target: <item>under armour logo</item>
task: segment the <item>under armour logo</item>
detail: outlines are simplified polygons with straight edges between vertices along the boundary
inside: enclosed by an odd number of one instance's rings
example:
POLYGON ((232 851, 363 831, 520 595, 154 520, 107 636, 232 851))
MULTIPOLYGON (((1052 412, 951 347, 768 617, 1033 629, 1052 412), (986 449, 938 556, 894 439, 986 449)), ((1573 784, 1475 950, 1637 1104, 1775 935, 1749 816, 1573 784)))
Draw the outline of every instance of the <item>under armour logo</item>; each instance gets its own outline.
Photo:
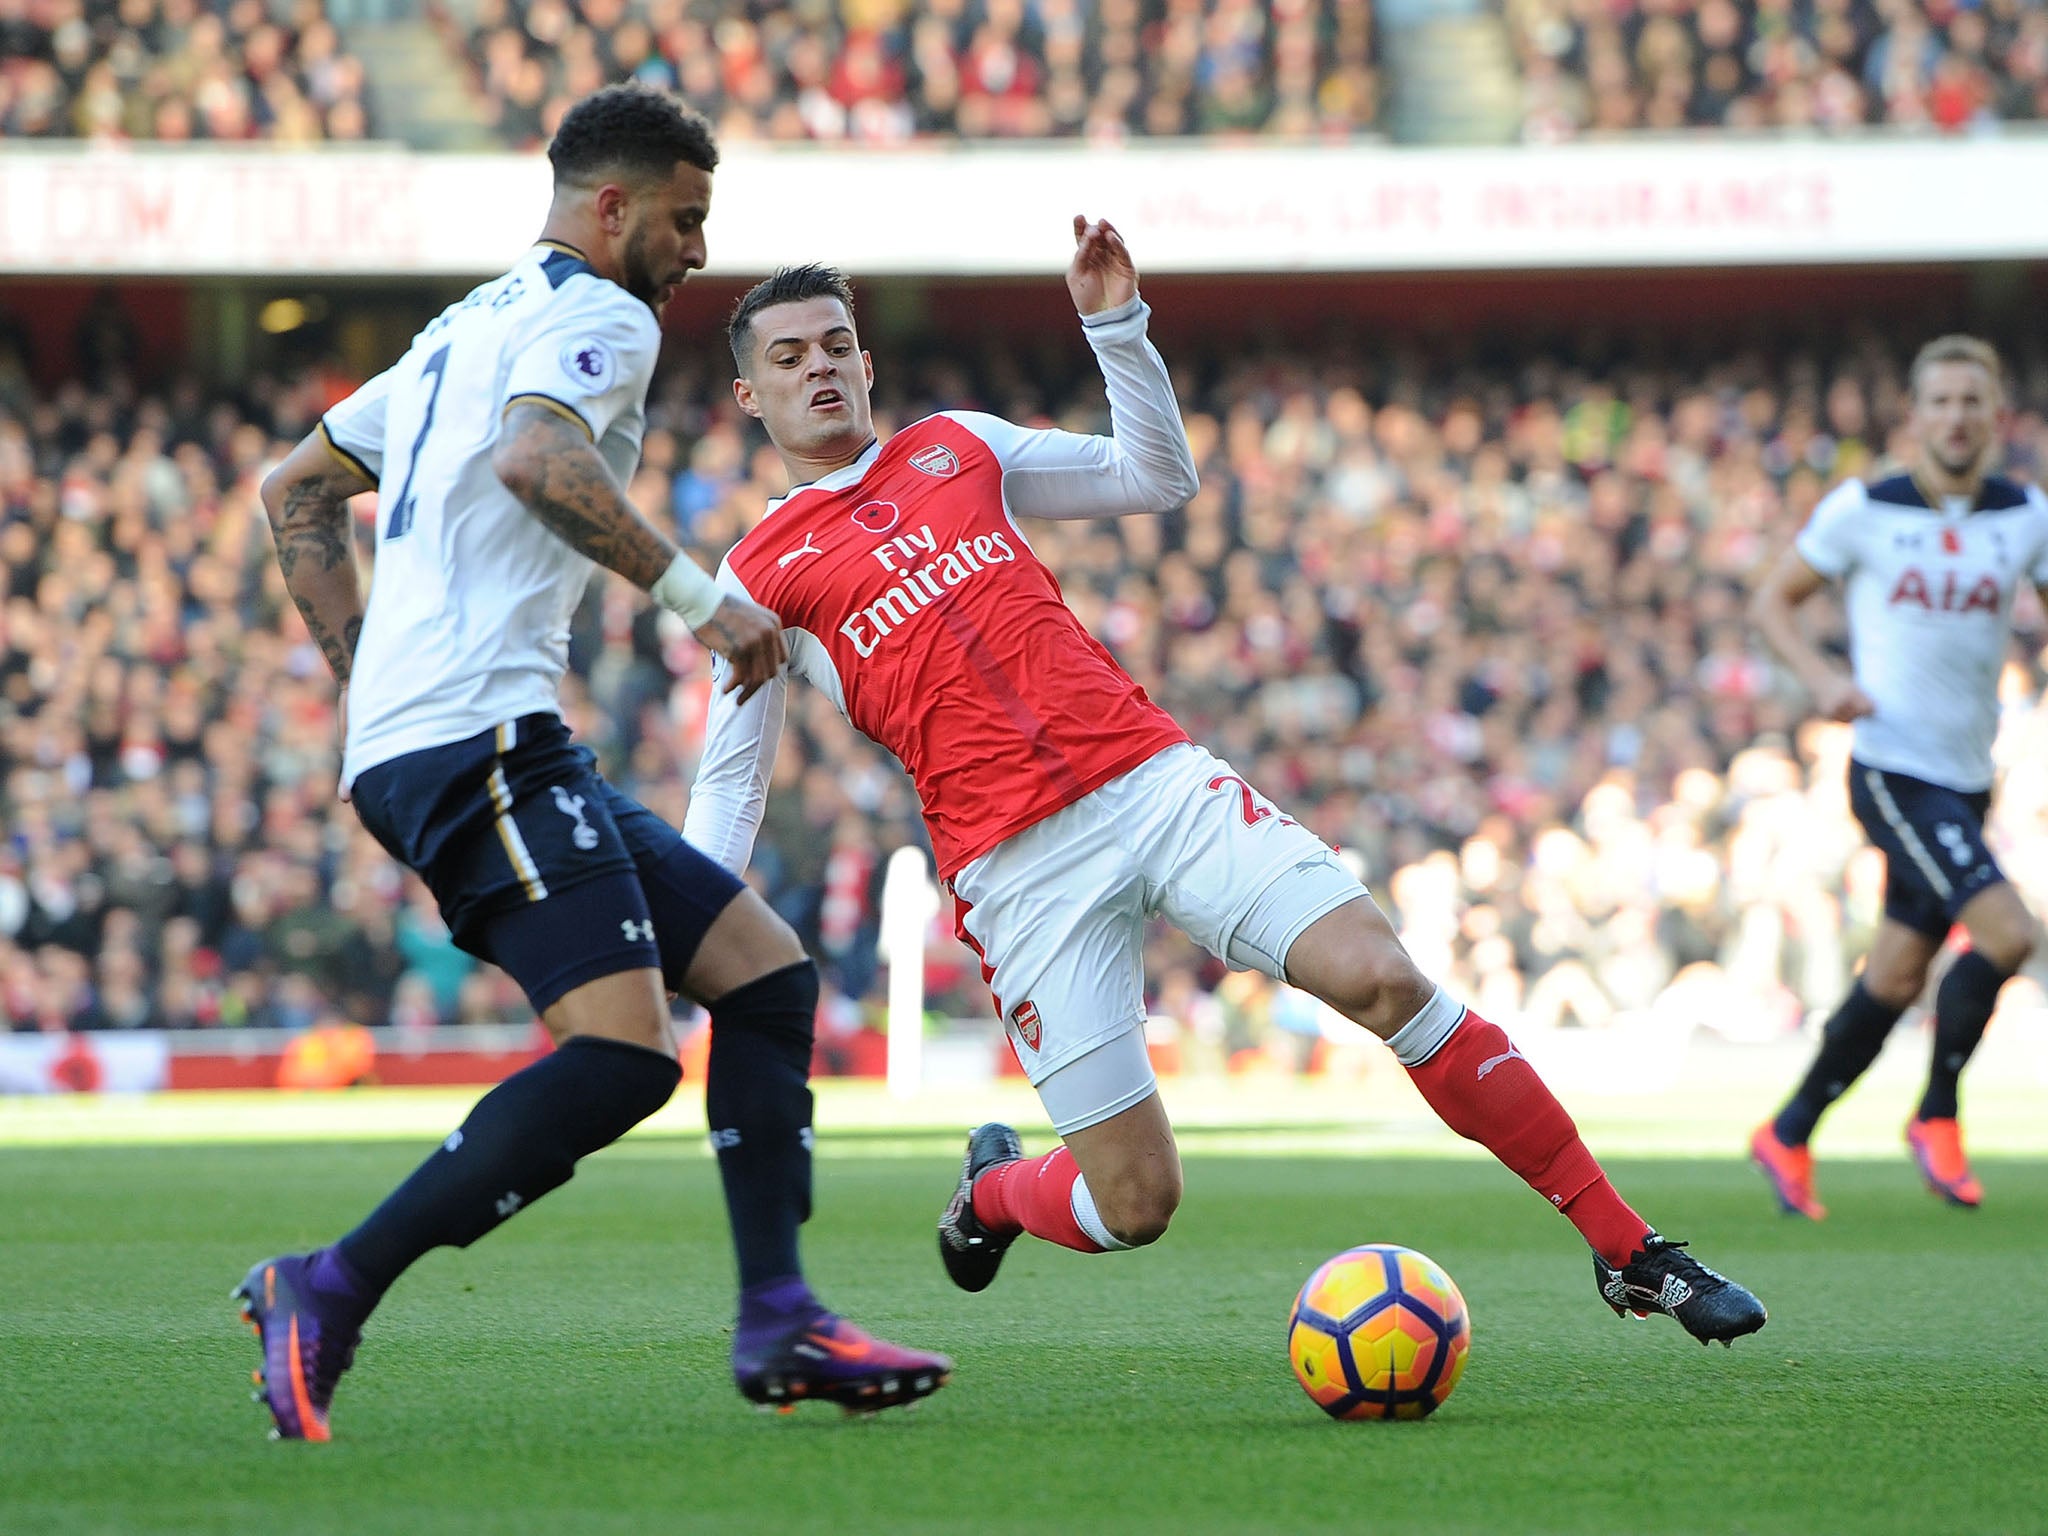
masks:
POLYGON ((458 1128, 450 1133, 443 1143, 443 1149, 450 1153, 457 1151, 463 1143, 463 1132, 458 1128))
POLYGON ((778 570, 805 556, 824 553, 812 543, 813 534, 807 530, 803 545, 781 555, 777 561, 778 570))
POLYGON ((653 942, 655 938, 655 930, 651 919, 637 921, 629 918, 621 921, 622 934, 627 942, 653 942))
POLYGON ((1512 1044, 1506 1052, 1489 1058, 1482 1062, 1477 1069, 1476 1080, 1482 1080, 1497 1067, 1511 1060, 1527 1060, 1512 1044))
POLYGON ((525 1202, 522 1196, 517 1191, 509 1191, 496 1202, 495 1209, 499 1218, 508 1218, 522 1208, 525 1202))
POLYGON ((575 825, 571 834, 572 843, 580 850, 589 851, 597 847, 600 840, 598 832, 584 819, 585 796, 571 796, 561 785, 551 786, 555 805, 562 814, 573 818, 575 825))

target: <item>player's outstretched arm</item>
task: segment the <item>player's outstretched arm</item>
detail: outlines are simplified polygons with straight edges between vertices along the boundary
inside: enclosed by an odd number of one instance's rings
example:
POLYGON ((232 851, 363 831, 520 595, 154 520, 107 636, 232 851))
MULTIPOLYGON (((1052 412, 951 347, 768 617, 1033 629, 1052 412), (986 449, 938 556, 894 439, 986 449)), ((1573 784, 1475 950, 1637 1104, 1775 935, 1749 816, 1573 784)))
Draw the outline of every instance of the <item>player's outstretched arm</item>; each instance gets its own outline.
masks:
POLYGON ((1849 674, 1821 653, 1808 638, 1798 620, 1798 609, 1826 584, 1826 578, 1814 569, 1796 549, 1786 549, 1753 595, 1750 612, 1757 629, 1813 696, 1816 712, 1824 717, 1845 722, 1874 713, 1874 704, 1849 674))
POLYGON ((348 686, 365 603, 353 554, 347 502, 355 495, 376 485, 359 467, 343 460, 319 429, 304 438, 263 481, 260 493, 271 526, 286 587, 339 685, 348 686))
POLYGON ((786 645, 776 616, 751 601, 720 589, 700 567, 639 515, 618 489, 602 456, 579 425, 546 405, 515 401, 508 409, 491 463, 502 484, 540 521, 584 556, 633 582, 682 617, 703 643, 732 663, 726 686, 744 699, 780 672, 787 660, 786 645))
POLYGON ((1166 365, 1146 336, 1149 311, 1137 294, 1138 273, 1126 245, 1111 224, 1075 216, 1075 253, 1065 279, 1104 377, 1113 428, 1109 437, 1024 428, 991 416, 951 413, 986 441, 1004 465, 1004 494, 1012 511, 1021 515, 1068 519, 1169 511, 1186 503, 1199 490, 1199 478, 1166 365))

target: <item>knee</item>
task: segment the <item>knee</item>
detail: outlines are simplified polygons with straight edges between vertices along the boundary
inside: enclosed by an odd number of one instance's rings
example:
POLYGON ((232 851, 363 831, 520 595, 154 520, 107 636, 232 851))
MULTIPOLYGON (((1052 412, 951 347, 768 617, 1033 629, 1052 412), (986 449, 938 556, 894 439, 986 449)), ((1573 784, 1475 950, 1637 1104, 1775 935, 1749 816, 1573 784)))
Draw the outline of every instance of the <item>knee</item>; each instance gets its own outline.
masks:
POLYGON ((2023 919, 2004 931, 1985 935, 1981 941, 1973 939, 1973 944, 1989 963, 2008 976, 2018 972, 2033 955, 2039 945, 2039 929, 2029 920, 2023 919))
POLYGON ((1903 1011, 1917 1001, 1926 986, 1927 972, 1926 966, 1867 964, 1860 981, 1863 990, 1878 1004, 1888 1009, 1903 1011))
POLYGON ((1426 1002, 1435 989, 1396 940, 1389 935, 1384 941, 1367 942, 1344 954, 1332 958, 1325 968, 1324 984, 1319 990, 1325 1002, 1354 1019, 1370 1024, 1377 1014, 1393 1018, 1396 1025, 1404 1021, 1426 1002))
POLYGON ((1158 1241, 1165 1234, 1181 1200, 1184 1186, 1178 1163, 1154 1175, 1121 1183, 1106 1200, 1097 1195, 1096 1205, 1104 1226, 1118 1241, 1132 1248, 1147 1246, 1158 1241))

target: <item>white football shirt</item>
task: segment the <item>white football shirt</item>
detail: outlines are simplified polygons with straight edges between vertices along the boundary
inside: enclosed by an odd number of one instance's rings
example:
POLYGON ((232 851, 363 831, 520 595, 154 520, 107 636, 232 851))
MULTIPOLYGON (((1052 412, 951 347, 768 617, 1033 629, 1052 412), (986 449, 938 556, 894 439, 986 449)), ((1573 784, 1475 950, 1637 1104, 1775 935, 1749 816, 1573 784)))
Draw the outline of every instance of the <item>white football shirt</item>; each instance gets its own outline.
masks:
POLYGON ((1855 760, 1969 794, 1989 789, 1995 779, 1992 751, 1999 720, 1997 685, 2008 651, 2013 604, 2021 581, 2048 583, 2048 500, 2038 488, 1987 476, 1973 507, 1953 496, 1934 506, 1911 476, 1900 475, 1871 484, 1849 479, 1822 499, 1794 546, 1819 575, 1843 582, 1854 677, 1876 708, 1852 727, 1855 760))
POLYGON ((645 400, 660 342, 660 325, 647 305, 595 272, 569 247, 543 243, 502 276, 475 289, 423 328, 401 360, 326 413, 320 427, 334 451, 379 482, 375 569, 352 673, 342 783, 393 757, 473 736, 528 713, 556 710, 571 621, 594 566, 533 516, 500 482, 490 462, 509 403, 540 401, 584 428, 622 488, 637 465, 645 426, 645 400))

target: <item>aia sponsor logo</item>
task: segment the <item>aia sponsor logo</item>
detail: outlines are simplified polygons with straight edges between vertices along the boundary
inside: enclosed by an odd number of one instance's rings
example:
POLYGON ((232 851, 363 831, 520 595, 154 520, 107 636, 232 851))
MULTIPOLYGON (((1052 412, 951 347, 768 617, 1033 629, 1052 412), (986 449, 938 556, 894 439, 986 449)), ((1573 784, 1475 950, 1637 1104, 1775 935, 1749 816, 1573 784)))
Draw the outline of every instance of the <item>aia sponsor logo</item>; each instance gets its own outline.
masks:
POLYGON ((1965 614, 1980 612, 1996 615, 2001 611, 2003 594, 1996 578, 1991 575, 1980 575, 1973 580, 1949 570, 1933 580, 1917 568, 1908 567, 1901 575, 1888 599, 1890 607, 1909 606, 1932 612, 1965 614))
POLYGON ((931 476, 943 478, 952 476, 959 468, 958 460, 951 449, 939 443, 920 450, 909 458, 908 462, 912 468, 931 476))
POLYGON ((1035 1053, 1039 1051, 1042 1037, 1042 1022, 1038 1011, 1033 1003, 1028 1000, 1015 1007, 1010 1016, 1011 1023, 1019 1039, 1035 1053))
POLYGON ((887 533, 895 527, 900 519, 900 510, 893 501, 869 501, 855 508, 850 515, 852 522, 868 533, 878 535, 887 533))

